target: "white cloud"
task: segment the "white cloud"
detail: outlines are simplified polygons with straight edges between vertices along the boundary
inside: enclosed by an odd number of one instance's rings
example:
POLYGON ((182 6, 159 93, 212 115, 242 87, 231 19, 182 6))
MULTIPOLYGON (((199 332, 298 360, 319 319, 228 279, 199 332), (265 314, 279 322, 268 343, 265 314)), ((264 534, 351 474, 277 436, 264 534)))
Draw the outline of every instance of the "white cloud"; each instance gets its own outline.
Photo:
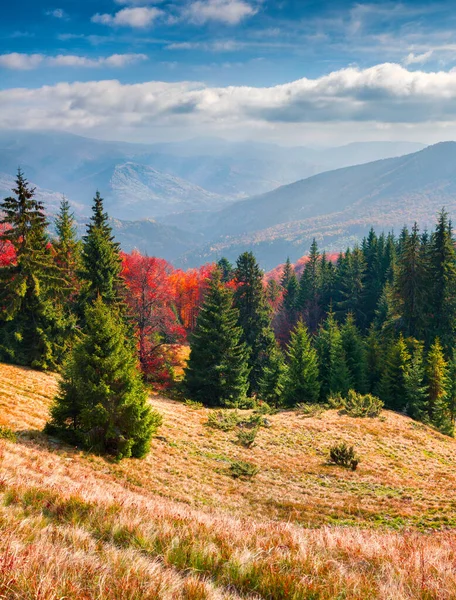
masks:
POLYGON ((133 139, 138 131, 149 136, 156 131, 224 131, 244 133, 248 130, 303 133, 325 128, 332 131, 343 128, 350 135, 357 135, 361 131, 409 131, 427 127, 430 131, 452 126, 456 132, 456 70, 427 73, 422 71, 410 71, 397 64, 386 63, 366 69, 347 68, 316 79, 301 79, 287 84, 264 88, 244 86, 209 87, 197 82, 166 83, 157 81, 127 85, 114 80, 56 84, 35 89, 12 89, 0 91, 0 127, 98 132, 133 139))
POLYGON ((134 28, 145 28, 151 25, 157 18, 163 14, 163 11, 154 7, 135 7, 131 8, 124 8, 113 15, 96 13, 92 18, 92 22, 106 25, 114 27, 117 26, 126 26, 134 28))
POLYGON ((428 51, 421 54, 414 54, 413 52, 409 53, 407 57, 403 61, 406 66, 413 64, 423 64, 430 60, 433 55, 433 50, 428 51))
POLYGON ((65 19, 68 17, 67 16, 64 10, 60 8, 57 8, 46 12, 46 15, 51 16, 58 19, 65 19))
POLYGON ((194 0, 183 10, 183 17, 187 18, 196 23, 203 24, 209 21, 215 21, 231 25, 235 25, 239 23, 246 17, 253 16, 259 10, 243 0, 194 0))
POLYGON ((147 56, 143 54, 116 54, 106 57, 92 58, 75 55, 60 55, 53 57, 40 54, 24 54, 13 53, 9 54, 0 55, 0 67, 16 70, 30 70, 40 66, 61 67, 84 67, 93 68, 105 66, 106 67, 122 67, 142 61, 147 60, 147 56))

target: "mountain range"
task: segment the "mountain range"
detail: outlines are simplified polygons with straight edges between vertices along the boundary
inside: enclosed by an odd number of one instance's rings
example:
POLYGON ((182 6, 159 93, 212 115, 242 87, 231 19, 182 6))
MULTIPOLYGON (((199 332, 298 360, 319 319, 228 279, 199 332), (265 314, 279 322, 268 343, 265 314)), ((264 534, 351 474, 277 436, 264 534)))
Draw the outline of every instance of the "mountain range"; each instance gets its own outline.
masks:
POLYGON ((339 250, 359 240, 372 225, 379 230, 397 229, 416 220, 423 227, 432 227, 436 211, 445 205, 450 212, 456 208, 456 142, 446 142, 428 147, 413 143, 373 142, 326 149, 281 146, 254 142, 229 142, 212 138, 166 143, 136 144, 95 140, 64 133, 2 131, 0 135, 0 197, 10 193, 18 164, 37 188, 37 194, 45 203, 51 215, 55 213, 63 193, 70 199, 82 232, 90 211, 91 201, 96 188, 101 191, 117 237, 127 252, 134 247, 150 254, 156 254, 181 265, 193 266, 225 255, 232 260, 244 249, 253 249, 264 268, 271 268, 288 256, 294 261, 307 251, 313 237, 327 250, 339 250))

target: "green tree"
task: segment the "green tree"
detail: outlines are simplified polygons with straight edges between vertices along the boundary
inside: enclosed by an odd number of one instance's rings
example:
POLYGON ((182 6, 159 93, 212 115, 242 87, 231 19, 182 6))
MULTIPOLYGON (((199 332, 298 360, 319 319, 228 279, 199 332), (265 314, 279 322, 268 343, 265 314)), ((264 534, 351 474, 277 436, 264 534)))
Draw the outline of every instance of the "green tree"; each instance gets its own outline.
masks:
POLYGON ((83 307, 94 302, 99 295, 106 304, 119 307, 122 303, 123 283, 121 276, 122 263, 120 255, 120 246, 114 239, 108 216, 104 211, 103 200, 97 191, 92 209, 93 213, 87 228, 87 234, 83 237, 82 260, 82 268, 80 274, 84 284, 81 296, 81 303, 83 307))
POLYGON ((414 350, 408 363, 405 370, 404 377, 406 400, 406 412, 413 419, 424 422, 429 422, 428 399, 428 390, 425 384, 424 379, 425 374, 424 370, 423 349, 423 344, 414 340, 414 350))
POLYGON ((234 271, 233 266, 227 258, 223 257, 217 262, 217 266, 220 271, 221 275, 221 280, 226 283, 232 280, 234 276, 234 271))
POLYGON ((386 355, 384 369, 380 385, 380 397, 384 402, 386 407, 392 410, 398 411, 402 411, 406 408, 407 402, 406 375, 411 357, 404 339, 401 333, 399 338, 391 342, 386 355))
POLYGON ((320 326, 316 340, 316 346, 318 354, 321 386, 321 399, 326 400, 329 396, 337 394, 345 395, 351 387, 350 374, 347 367, 345 354, 343 348, 341 333, 333 312, 331 310, 327 318, 324 323, 320 326))
POLYGON ((298 306, 299 284, 295 271, 291 263, 289 258, 287 258, 281 280, 281 285, 284 291, 283 304, 283 310, 285 314, 285 318, 289 329, 293 327, 297 318, 298 306))
POLYGON ((447 401, 450 418, 454 428, 456 417, 456 348, 453 349, 450 360, 448 361, 447 378, 446 376, 447 382, 446 390, 447 394, 447 401))
POLYGON ((356 325, 352 314, 348 312, 345 322, 341 328, 341 334, 342 344, 350 379, 350 388, 361 393, 366 393, 367 389, 367 376, 366 353, 364 342, 359 330, 356 325))
POLYGON ((375 325, 371 325, 365 342, 366 352, 366 364, 367 384, 369 393, 379 396, 379 388, 383 370, 384 354, 384 342, 381 336, 374 326, 375 325))
POLYGON ((308 259, 305 266, 299 285, 299 295, 298 304, 300 309, 311 332, 316 332, 322 316, 321 305, 321 290, 322 286, 321 267, 321 258, 316 240, 314 239, 311 246, 308 259))
POLYGON ((191 351, 185 374, 184 387, 191 398, 210 406, 233 406, 243 402, 247 394, 249 369, 248 362, 248 351, 242 339, 242 330, 238 323, 239 311, 233 307, 233 293, 221 282, 220 273, 217 269, 212 278, 197 320, 196 328, 190 339, 191 351))
POLYGON ((240 255, 237 261, 235 274, 236 290, 234 294, 234 305, 239 312, 239 319, 238 323, 242 329, 242 340, 247 346, 249 353, 249 394, 256 394, 259 390, 259 384, 264 370, 268 364, 270 355, 276 344, 274 334, 271 327, 271 320, 270 309, 267 303, 263 286, 263 274, 254 256, 250 251, 240 255))
POLYGON ((364 255, 360 248, 356 246, 352 251, 348 250, 338 268, 338 295, 339 299, 336 305, 336 311, 339 316, 351 312, 355 319, 357 325, 363 327, 366 323, 366 316, 363 311, 364 303, 364 282, 366 269, 366 265, 364 255))
POLYGON ((287 359, 288 367, 285 378, 284 389, 284 397, 285 403, 289 406, 294 406, 300 402, 311 403, 319 402, 320 388, 318 358, 317 352, 312 346, 310 338, 307 329, 302 320, 299 320, 295 328, 292 332, 290 342, 287 349, 287 359))
POLYGON ((79 290, 79 282, 78 275, 81 265, 81 243, 77 239, 77 232, 74 215, 71 211, 69 202, 64 197, 61 202, 59 212, 55 219, 55 228, 57 237, 53 245, 56 264, 63 282, 61 289, 64 301, 71 304, 79 290))
POLYGON ((85 317, 86 328, 84 337, 74 349, 64 370, 59 393, 51 412, 51 420, 47 427, 47 431, 61 436, 65 439, 97 451, 114 455, 118 458, 144 456, 149 450, 150 440, 160 423, 160 416, 150 408, 138 368, 136 356, 126 338, 127 331, 118 314, 103 303, 99 296, 92 306, 87 309, 85 317))
POLYGON ((0 269, 0 357, 5 360, 44 369, 57 368, 65 349, 59 343, 60 335, 65 329, 66 325, 56 306, 56 300, 61 283, 53 262, 51 248, 47 234, 47 223, 43 204, 35 198, 35 192, 19 169, 16 180, 16 186, 13 190, 15 197, 8 197, 0 205, 0 212, 4 213, 0 224, 7 225, 0 237, 0 241, 9 242, 14 249, 16 258, 13 263, 0 269))
POLYGON ((260 399, 275 407, 279 406, 282 402, 284 392, 286 372, 287 370, 282 352, 277 346, 272 352, 271 351, 269 362, 263 371, 263 374, 260 380, 259 391, 259 395, 260 399))
POLYGON ((448 365, 445 359, 442 346, 438 338, 436 338, 428 353, 426 365, 426 382, 428 390, 428 405, 429 415, 431 423, 443 433, 449 435, 453 435, 454 426, 452 421, 447 398, 447 382, 448 365))

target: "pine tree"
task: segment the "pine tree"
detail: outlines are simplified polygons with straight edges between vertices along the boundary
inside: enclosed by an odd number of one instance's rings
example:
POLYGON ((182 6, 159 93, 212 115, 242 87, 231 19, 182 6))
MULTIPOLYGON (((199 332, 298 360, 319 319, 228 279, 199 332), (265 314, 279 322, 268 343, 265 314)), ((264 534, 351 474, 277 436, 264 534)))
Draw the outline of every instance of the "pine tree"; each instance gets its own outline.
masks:
POLYGON ((294 406, 299 403, 313 403, 318 402, 320 393, 320 388, 318 358, 317 352, 312 346, 310 338, 307 329, 301 319, 291 334, 291 338, 287 350, 287 357, 288 367, 285 378, 284 389, 284 401, 289 406, 294 406))
POLYGON ((259 390, 259 385, 264 369, 268 364, 270 354, 275 346, 275 338, 271 326, 270 310, 266 301, 263 285, 263 274, 258 265, 254 256, 251 252, 245 252, 237 260, 235 277, 236 289, 234 296, 234 305, 239 311, 239 323, 243 333, 242 339, 249 351, 249 394, 256 394, 259 390))
POLYGON ((366 325, 366 316, 363 311, 364 301, 364 282, 366 269, 366 265, 363 253, 357 246, 352 251, 348 250, 341 265, 338 275, 338 280, 339 300, 336 306, 338 315, 343 315, 349 312, 353 314, 356 324, 362 327, 366 325))
POLYGON ((455 422, 456 418, 456 348, 453 349, 450 360, 448 361, 447 378, 446 376, 447 384, 446 388, 447 396, 447 401, 450 419, 454 427, 455 422))
POLYGON ((384 283, 381 272, 381 266, 384 243, 384 235, 378 238, 372 227, 369 232, 368 237, 363 240, 362 249, 366 266, 364 281, 364 290, 362 311, 365 316, 365 324, 368 328, 375 317, 375 313, 382 291, 384 283))
POLYGON ((260 399, 273 406, 278 407, 282 403, 285 385, 286 371, 287 371, 283 355, 280 349, 277 346, 271 353, 269 359, 268 364, 263 371, 259 386, 259 395, 260 399))
POLYGON ((210 406, 235 406, 244 401, 248 390, 248 351, 242 340, 242 329, 238 325, 239 311, 233 307, 233 296, 231 291, 225 287, 221 281, 218 269, 212 278, 198 317, 196 328, 190 340, 191 352, 185 374, 184 387, 191 398, 210 406))
POLYGON ((80 268, 81 244, 77 239, 77 233, 74 215, 71 211, 69 203, 64 197, 61 202, 59 212, 55 219, 55 229, 57 234, 57 238, 53 244, 55 256, 54 257, 60 276, 64 283, 61 289, 65 303, 72 303, 79 290, 78 272, 80 268))
POLYGON ((103 200, 97 191, 92 209, 93 213, 88 226, 86 235, 83 239, 81 278, 85 283, 81 296, 81 303, 83 307, 92 303, 99 295, 106 304, 119 307, 122 303, 123 281, 121 277, 122 264, 119 244, 115 242, 108 220, 108 216, 103 207, 103 200))
POLYGON ((447 378, 448 366, 444 356, 442 347, 437 337, 429 351, 426 364, 426 382, 428 389, 428 406, 430 422, 443 433, 453 435, 454 427, 452 421, 447 399, 447 387, 448 383, 447 378))
POLYGON ((8 197, 0 205, 3 216, 0 224, 7 226, 0 237, 0 241, 11 243, 15 253, 15 261, 7 266, 0 268, 0 353, 1 359, 39 368, 57 368, 64 350, 59 344, 58 340, 61 332, 65 329, 65 323, 56 309, 55 302, 61 282, 54 267, 50 245, 47 235, 47 224, 43 204, 35 198, 35 191, 29 184, 19 169, 16 181, 16 186, 13 190, 15 197, 8 197))
POLYGON ((366 350, 366 362, 367 384, 369 393, 378 396, 379 394, 379 388, 382 375, 384 359, 384 343, 379 333, 373 325, 371 325, 365 342, 366 350))
POLYGON ((423 344, 414 340, 414 349, 409 362, 406 367, 404 377, 406 400, 406 412, 413 419, 424 422, 429 422, 428 397, 428 391, 424 381, 424 377, 423 344))
POLYGON ((352 314, 348 313, 345 322, 341 328, 341 333, 342 345, 350 378, 350 388, 360 393, 367 393, 367 376, 366 351, 362 337, 356 325, 352 314))
POLYGON ((446 348, 451 346, 454 339, 456 324, 456 253, 451 226, 448 219, 448 215, 443 209, 439 215, 436 229, 432 237, 431 260, 431 269, 433 286, 431 296, 432 315, 431 330, 432 336, 439 337, 446 348))
POLYGON ((406 374, 411 357, 404 339, 401 333, 399 338, 391 343, 386 355, 384 369, 380 385, 380 398, 384 401, 386 408, 397 411, 403 411, 406 407, 407 403, 406 374))
POLYGON ((311 246, 308 260, 306 263, 300 282, 298 303, 307 324, 311 332, 316 332, 321 319, 321 307, 320 300, 322 283, 321 276, 321 259, 316 240, 314 239, 311 246))
POLYGON ((126 339, 127 330, 118 314, 103 303, 99 296, 92 306, 87 309, 85 317, 85 334, 81 342, 75 347, 65 368, 58 395, 51 412, 51 420, 46 429, 84 447, 114 455, 118 458, 144 456, 148 451, 151 437, 160 423, 160 416, 150 409, 137 365, 135 355, 126 339))
POLYGON ((326 320, 320 327, 316 340, 316 346, 318 354, 321 386, 321 399, 325 401, 332 395, 346 395, 351 385, 350 377, 343 348, 340 329, 335 319, 334 313, 331 310, 326 320))
POLYGON ((290 258, 287 258, 281 280, 281 285, 284 291, 283 306, 283 310, 285 314, 285 318, 290 331, 296 322, 298 309, 298 305, 299 283, 294 269, 290 262, 290 258))
POLYGON ((217 266, 220 271, 221 277, 222 282, 227 283, 232 280, 234 275, 234 271, 233 266, 227 258, 223 257, 217 262, 217 266))

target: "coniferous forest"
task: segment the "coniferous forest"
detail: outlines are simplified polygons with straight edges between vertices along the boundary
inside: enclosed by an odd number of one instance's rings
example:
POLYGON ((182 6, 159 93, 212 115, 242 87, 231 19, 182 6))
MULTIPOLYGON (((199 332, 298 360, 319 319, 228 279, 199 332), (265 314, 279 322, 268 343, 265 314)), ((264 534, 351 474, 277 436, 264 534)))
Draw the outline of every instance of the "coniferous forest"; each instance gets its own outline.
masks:
POLYGON ((420 231, 418 223, 397 233, 370 231, 360 244, 335 256, 320 251, 315 240, 298 270, 289 261, 266 277, 251 251, 241 254, 234 265, 222 258, 217 264, 183 271, 158 258, 122 252, 114 237, 101 195, 97 191, 85 235, 79 241, 69 203, 63 198, 59 213, 52 223, 20 170, 12 194, 0 203, 0 361, 61 373, 60 388, 45 430, 72 443, 120 457, 144 456, 162 418, 147 403, 147 385, 168 390, 173 396, 215 407, 254 407, 262 404, 279 409, 306 404, 337 406, 346 401, 372 405, 376 403, 430 425, 448 435, 453 435, 456 415, 456 252, 451 220, 443 208, 432 231, 420 231), (191 347, 183 377, 176 376, 183 347, 191 347))

